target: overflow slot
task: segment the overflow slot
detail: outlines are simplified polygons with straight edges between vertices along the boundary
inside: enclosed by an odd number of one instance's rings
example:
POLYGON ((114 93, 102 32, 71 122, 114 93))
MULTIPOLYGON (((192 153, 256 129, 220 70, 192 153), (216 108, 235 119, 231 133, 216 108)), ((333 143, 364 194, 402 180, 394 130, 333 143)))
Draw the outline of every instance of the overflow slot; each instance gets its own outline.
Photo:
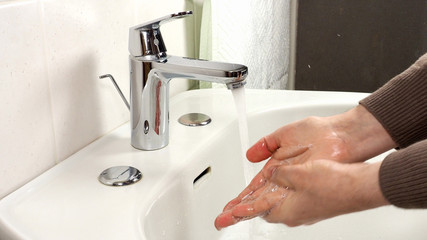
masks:
POLYGON ((211 168, 210 166, 208 167, 203 171, 195 178, 194 177, 193 184, 193 188, 196 188, 203 182, 208 178, 211 173, 211 168))

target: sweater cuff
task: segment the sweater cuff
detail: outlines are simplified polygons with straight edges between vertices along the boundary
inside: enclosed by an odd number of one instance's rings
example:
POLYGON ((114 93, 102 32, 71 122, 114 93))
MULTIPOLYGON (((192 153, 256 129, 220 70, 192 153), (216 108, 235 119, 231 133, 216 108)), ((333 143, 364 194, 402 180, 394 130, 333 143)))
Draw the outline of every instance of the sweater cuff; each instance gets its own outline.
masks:
POLYGON ((427 208, 427 139, 414 144, 407 148, 395 152, 387 156, 380 166, 379 179, 381 190, 385 198, 392 204, 398 207, 405 208, 427 208))
POLYGON ((418 61, 405 71, 392 79, 388 83, 366 98, 360 101, 360 104, 364 106, 368 111, 376 117, 399 147, 404 148, 416 142, 427 138, 427 85, 427 53, 418 60, 418 61))

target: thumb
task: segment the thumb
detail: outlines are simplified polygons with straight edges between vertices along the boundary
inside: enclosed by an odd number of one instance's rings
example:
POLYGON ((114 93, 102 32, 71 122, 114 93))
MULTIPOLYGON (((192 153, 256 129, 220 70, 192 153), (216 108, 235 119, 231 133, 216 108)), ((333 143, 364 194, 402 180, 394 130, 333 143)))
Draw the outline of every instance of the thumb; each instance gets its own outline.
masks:
POLYGON ((248 150, 246 154, 247 159, 252 162, 259 162, 268 158, 280 147, 279 142, 273 133, 269 135, 262 138, 250 148, 248 150))

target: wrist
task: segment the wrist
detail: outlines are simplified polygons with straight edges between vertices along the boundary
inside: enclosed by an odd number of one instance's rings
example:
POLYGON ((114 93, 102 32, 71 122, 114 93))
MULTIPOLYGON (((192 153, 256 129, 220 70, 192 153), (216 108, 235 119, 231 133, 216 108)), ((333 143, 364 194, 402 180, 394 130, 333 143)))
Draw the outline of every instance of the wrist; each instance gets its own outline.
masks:
POLYGON ((370 164, 360 164, 354 173, 353 176, 355 184, 353 194, 355 195, 351 198, 357 202, 353 205, 360 208, 356 210, 365 210, 391 204, 386 200, 383 193, 382 193, 379 181, 379 170, 381 166, 381 162, 377 162, 370 164))
POLYGON ((376 118, 365 108, 361 105, 358 106, 345 113, 329 117, 332 127, 336 133, 346 144, 348 146, 349 156, 353 156, 346 162, 358 162, 367 160, 397 146, 388 133, 376 118))

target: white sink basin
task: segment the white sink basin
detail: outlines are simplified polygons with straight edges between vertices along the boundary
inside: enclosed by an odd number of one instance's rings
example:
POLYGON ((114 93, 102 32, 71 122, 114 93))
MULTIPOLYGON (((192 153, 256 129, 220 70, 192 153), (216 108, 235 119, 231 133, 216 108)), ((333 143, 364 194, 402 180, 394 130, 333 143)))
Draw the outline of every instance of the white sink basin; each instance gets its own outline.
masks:
MULTIPOLYGON (((417 210, 404 210, 388 207, 338 217, 310 226, 291 228, 281 225, 267 224, 258 219, 255 228, 252 220, 217 232, 214 227, 214 220, 226 202, 237 195, 244 187, 240 142, 233 100, 230 91, 217 89, 185 92, 170 100, 170 145, 162 150, 146 152, 133 149, 130 145, 130 128, 128 123, 96 141, 21 188, 0 201, 0 239, 142 239, 154 240, 163 239, 171 240, 212 239, 251 239, 259 239, 426 239, 425 226, 427 211, 417 210), (128 165, 138 168, 143 174, 142 180, 130 186, 112 187, 102 185, 96 178, 105 168, 128 165), (202 127, 187 127, 176 122, 180 116, 192 112, 201 112, 212 117, 212 123, 202 127)), ((247 105, 251 143, 283 125, 310 115, 324 116, 343 112, 355 106, 366 94, 358 93, 283 91, 247 90, 247 105)))

